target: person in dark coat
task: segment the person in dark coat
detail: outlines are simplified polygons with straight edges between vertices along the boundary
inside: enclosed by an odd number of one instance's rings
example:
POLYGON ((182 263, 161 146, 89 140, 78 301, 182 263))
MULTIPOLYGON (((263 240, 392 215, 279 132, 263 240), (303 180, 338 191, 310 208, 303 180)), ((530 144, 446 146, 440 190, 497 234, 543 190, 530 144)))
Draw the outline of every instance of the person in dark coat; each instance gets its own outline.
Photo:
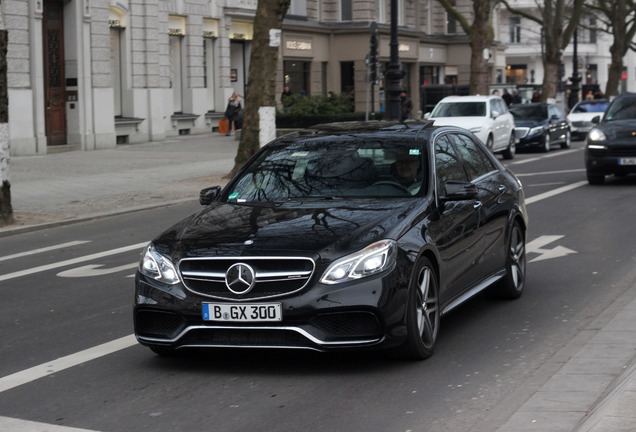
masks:
POLYGON ((502 98, 508 107, 509 106, 510 106, 512 98, 512 97, 507 90, 508 89, 504 89, 503 92, 502 98))
POLYGON ((229 99, 227 107, 225 113, 225 117, 229 119, 227 136, 231 135, 232 125, 234 121, 235 129, 239 129, 238 120, 239 115, 242 108, 239 97, 235 91, 229 99))

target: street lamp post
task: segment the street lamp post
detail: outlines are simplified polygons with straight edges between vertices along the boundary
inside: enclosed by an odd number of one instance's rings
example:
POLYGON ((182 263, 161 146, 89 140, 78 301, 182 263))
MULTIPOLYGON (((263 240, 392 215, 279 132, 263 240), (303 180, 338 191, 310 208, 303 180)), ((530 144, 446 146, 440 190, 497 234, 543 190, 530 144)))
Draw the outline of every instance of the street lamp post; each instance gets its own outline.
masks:
POLYGON ((403 90, 401 83, 404 73, 400 68, 399 57, 399 47, 397 25, 398 7, 397 0, 391 0, 390 8, 391 20, 390 61, 387 71, 387 85, 386 92, 388 97, 387 110, 387 120, 401 120, 401 100, 400 96, 403 90))

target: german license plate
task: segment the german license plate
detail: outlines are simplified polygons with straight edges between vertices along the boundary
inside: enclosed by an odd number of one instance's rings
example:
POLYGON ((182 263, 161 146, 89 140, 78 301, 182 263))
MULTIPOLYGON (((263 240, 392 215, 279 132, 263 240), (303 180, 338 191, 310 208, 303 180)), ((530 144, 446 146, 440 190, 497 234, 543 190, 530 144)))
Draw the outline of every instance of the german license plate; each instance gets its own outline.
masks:
POLYGON ((238 304, 216 303, 203 303, 202 310, 204 321, 241 322, 261 322, 282 321, 281 303, 238 304))
POLYGON ((632 157, 633 158, 620 158, 619 161, 619 165, 636 165, 636 158, 632 157))

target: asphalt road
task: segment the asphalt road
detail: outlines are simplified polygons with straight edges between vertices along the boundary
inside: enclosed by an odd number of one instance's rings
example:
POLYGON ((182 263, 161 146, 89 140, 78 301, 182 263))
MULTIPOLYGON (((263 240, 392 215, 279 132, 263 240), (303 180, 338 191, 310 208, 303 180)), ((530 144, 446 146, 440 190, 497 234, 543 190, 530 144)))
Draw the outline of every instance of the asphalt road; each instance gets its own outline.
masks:
POLYGON ((478 297, 443 318, 439 344, 432 359, 415 363, 395 361, 373 353, 326 354, 290 351, 210 351, 173 358, 160 358, 135 342, 132 333, 133 272, 144 244, 171 224, 200 207, 193 203, 133 213, 3 238, 0 253, 0 378, 0 417, 15 419, 15 430, 69 432, 75 428, 94 431, 373 431, 495 431, 562 363, 564 354, 576 349, 582 329, 602 314, 611 314, 613 302, 633 286, 636 228, 633 222, 633 200, 636 178, 610 179, 602 188, 586 185, 581 142, 574 142, 571 150, 520 154, 508 164, 524 183, 530 216, 527 289, 519 301, 505 302, 478 297))

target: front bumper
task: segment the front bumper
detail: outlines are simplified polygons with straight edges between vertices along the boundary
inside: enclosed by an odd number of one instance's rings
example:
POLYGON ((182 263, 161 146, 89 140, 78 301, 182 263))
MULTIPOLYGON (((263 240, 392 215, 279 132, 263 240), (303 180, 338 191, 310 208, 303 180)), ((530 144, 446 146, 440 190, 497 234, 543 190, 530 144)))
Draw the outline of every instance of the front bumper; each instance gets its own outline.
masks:
POLYGON ((141 344, 151 347, 173 349, 202 347, 217 348, 239 347, 244 348, 290 348, 323 351, 388 347, 400 344, 406 336, 405 322, 407 291, 406 285, 400 286, 397 269, 383 274, 340 285, 326 285, 313 282, 300 292, 286 297, 269 300, 261 300, 257 303, 280 303, 282 308, 282 321, 249 323, 225 321, 204 321, 202 314, 202 303, 207 302, 226 302, 232 304, 241 303, 212 299, 194 294, 181 285, 164 286, 138 273, 135 280, 136 290, 134 312, 135 335, 141 344))
POLYGON ((636 165, 626 164, 624 163, 626 159, 636 159, 636 145, 632 148, 610 148, 603 150, 590 149, 586 146, 584 154, 586 169, 589 174, 597 174, 608 175, 612 174, 619 175, 623 175, 636 173, 636 165))

